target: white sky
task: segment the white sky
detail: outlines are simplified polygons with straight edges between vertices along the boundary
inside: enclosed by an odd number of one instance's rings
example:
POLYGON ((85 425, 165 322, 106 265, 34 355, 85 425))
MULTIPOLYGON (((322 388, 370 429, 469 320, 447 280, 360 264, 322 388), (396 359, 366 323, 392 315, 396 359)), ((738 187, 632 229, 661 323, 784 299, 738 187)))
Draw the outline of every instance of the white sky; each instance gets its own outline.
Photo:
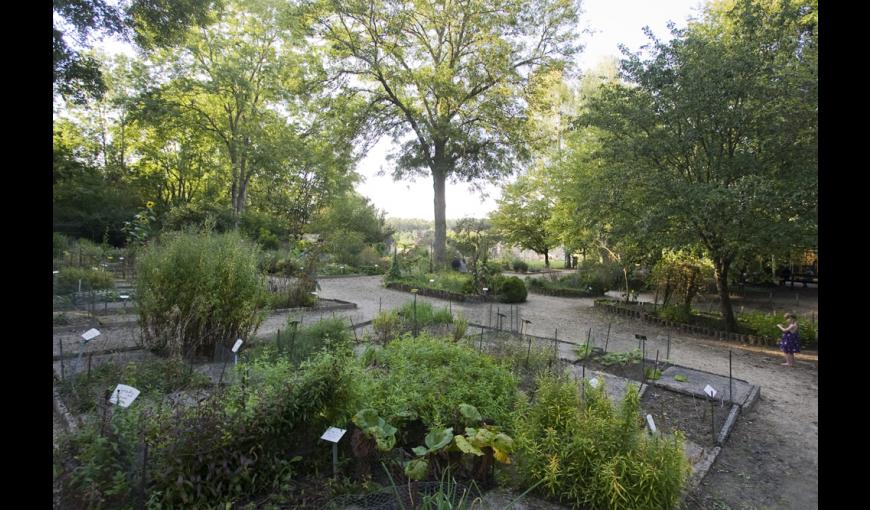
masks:
MULTIPOLYGON (((583 0, 581 19, 581 25, 595 32, 581 37, 585 48, 576 61, 581 71, 594 67, 604 58, 610 56, 621 56, 617 45, 624 44, 630 51, 636 51, 648 41, 642 30, 644 26, 649 26, 656 37, 663 40, 669 40, 668 22, 672 21, 680 28, 685 28, 688 18, 698 18, 701 0, 583 0)), ((415 182, 405 181, 396 182, 391 178, 392 163, 385 159, 392 145, 389 139, 382 139, 358 165, 357 170, 366 180, 356 187, 358 192, 371 199, 375 206, 385 211, 388 217, 434 219, 434 196, 431 177, 418 177, 415 182), (385 172, 383 176, 376 175, 382 167, 385 172)), ((483 189, 489 196, 485 197, 462 184, 455 185, 448 183, 446 190, 446 217, 458 219, 466 216, 483 217, 496 209, 496 201, 500 196, 499 187, 488 185, 483 189)))
MULTIPOLYGON (((582 0, 581 28, 588 28, 592 33, 583 35, 581 39, 584 49, 577 59, 578 68, 582 71, 595 67, 602 59, 611 56, 620 57, 618 46, 621 42, 631 51, 637 51, 648 41, 642 30, 644 26, 649 26, 657 38, 669 40, 668 22, 672 21, 680 28, 686 27, 688 18, 698 18, 702 0, 582 0)), ((419 177, 414 181, 394 181, 391 176, 392 164, 385 159, 391 148, 391 141, 386 137, 377 143, 357 166, 357 170, 363 177, 363 182, 357 186, 357 191, 371 199, 375 206, 385 211, 388 217, 434 219, 434 196, 431 177, 419 177), (385 175, 377 175, 383 168, 385 175)), ((486 185, 483 194, 470 190, 467 184, 452 184, 448 182, 446 190, 446 217, 456 219, 468 216, 484 217, 496 208, 496 200, 501 196, 498 186, 486 185)), ((129 46, 105 41, 103 46, 109 54, 121 51, 133 54, 129 46)))

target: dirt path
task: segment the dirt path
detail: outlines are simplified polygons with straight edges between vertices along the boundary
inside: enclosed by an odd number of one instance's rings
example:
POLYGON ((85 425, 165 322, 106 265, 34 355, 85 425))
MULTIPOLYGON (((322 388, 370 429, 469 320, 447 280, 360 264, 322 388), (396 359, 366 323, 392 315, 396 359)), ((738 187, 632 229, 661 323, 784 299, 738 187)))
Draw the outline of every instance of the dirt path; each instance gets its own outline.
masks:
MULTIPOLYGON (((698 490, 687 499, 684 510, 814 509, 818 507, 818 374, 811 356, 802 356, 794 368, 783 367, 780 352, 771 349, 749 348, 671 332, 671 362, 720 374, 728 374, 728 351, 732 350, 733 376, 761 386, 761 398, 753 410, 742 416, 722 451, 698 490)), ((530 294, 527 302, 516 307, 523 318, 532 321, 526 328, 531 335, 550 336, 558 329, 558 338, 579 342, 585 341, 588 328, 592 327, 595 344, 600 346, 610 325, 608 350, 629 350, 637 347, 635 333, 648 336, 647 351, 650 358, 657 348, 664 357, 668 330, 625 318, 605 314, 594 308, 592 299, 570 299, 530 294)), ((320 296, 355 302, 359 308, 351 313, 358 320, 368 320, 378 312, 379 298, 383 309, 399 306, 412 298, 409 294, 382 288, 380 276, 322 280, 320 296)), ((453 304, 453 308, 463 313, 473 322, 486 324, 489 313, 489 304, 453 304)), ((773 306, 788 306, 783 300, 795 299, 789 288, 783 297, 778 292, 773 306)), ((805 312, 816 308, 808 292, 801 297, 805 312)), ((442 307, 448 304, 442 300, 420 296, 418 300, 442 307)), ((768 295, 744 300, 747 308, 752 301, 765 305, 768 295)), ((562 355, 570 354, 570 346, 562 346, 562 355)), ((506 308, 506 305, 494 305, 493 310, 506 308)))

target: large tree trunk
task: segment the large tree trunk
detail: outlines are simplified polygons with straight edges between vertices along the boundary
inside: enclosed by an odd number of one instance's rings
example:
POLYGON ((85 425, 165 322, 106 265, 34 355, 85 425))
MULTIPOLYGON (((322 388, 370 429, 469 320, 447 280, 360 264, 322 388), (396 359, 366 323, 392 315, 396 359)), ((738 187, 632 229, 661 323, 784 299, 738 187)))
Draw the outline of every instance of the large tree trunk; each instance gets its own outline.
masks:
POLYGON ((434 195, 434 212, 435 224, 434 255, 436 270, 443 268, 446 264, 446 210, 445 187, 446 177, 447 173, 442 165, 438 165, 432 171, 434 195))
POLYGON ((546 250, 544 251, 545 259, 545 267, 548 268, 550 267, 548 254, 548 250, 546 250))
POLYGON ((720 310, 725 321, 726 325, 726 330, 732 332, 736 331, 737 327, 736 320, 733 313, 728 286, 728 272, 731 260, 722 258, 715 258, 714 262, 715 268, 715 275, 717 287, 720 299, 720 310))

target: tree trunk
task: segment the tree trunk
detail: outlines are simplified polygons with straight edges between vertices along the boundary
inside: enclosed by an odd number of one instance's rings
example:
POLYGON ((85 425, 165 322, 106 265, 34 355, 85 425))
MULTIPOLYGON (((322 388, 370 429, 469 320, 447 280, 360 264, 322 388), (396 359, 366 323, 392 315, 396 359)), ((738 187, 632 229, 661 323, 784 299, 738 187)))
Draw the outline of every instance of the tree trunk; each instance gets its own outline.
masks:
POLYGON ((728 272, 731 260, 717 257, 714 262, 717 287, 720 299, 720 310, 725 321, 727 331, 732 332, 736 331, 737 327, 736 320, 733 313, 728 286, 728 272))
POLYGON ((435 236, 434 241, 434 256, 437 271, 446 266, 446 213, 445 184, 447 172, 444 170, 442 165, 438 165, 432 172, 433 181, 434 197, 435 236))
POLYGON ((550 267, 548 254, 548 250, 546 250, 544 251, 545 261, 545 267, 548 268, 550 267))

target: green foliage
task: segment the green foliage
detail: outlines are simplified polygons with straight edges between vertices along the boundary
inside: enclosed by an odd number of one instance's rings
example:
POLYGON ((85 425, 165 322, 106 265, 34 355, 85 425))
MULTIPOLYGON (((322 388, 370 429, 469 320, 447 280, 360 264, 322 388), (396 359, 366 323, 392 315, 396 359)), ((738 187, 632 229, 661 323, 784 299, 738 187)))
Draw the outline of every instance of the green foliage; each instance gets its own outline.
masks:
POLYGON ((416 302, 416 313, 414 301, 408 301, 399 308, 396 312, 398 316, 401 320, 405 329, 411 327, 416 321, 417 327, 423 327, 440 324, 449 324, 453 322, 453 316, 448 308, 434 309, 431 303, 420 301, 416 302))
POLYGON ((371 409, 365 409, 358 412, 353 418, 353 423, 359 427, 365 434, 375 439, 378 450, 385 452, 392 450, 396 442, 396 433, 398 429, 389 424, 383 418, 379 417, 375 411, 371 409))
MULTIPOLYGON (((498 209, 491 215, 494 226, 508 243, 546 256, 558 242, 548 223, 552 214, 553 202, 549 197, 544 173, 537 171, 533 171, 519 177, 515 182, 504 186, 502 190, 502 196, 498 201, 498 209)), ((549 268, 549 258, 545 260, 549 268)))
POLYGON ((246 338, 264 318, 267 293, 263 274, 257 269, 258 249, 236 233, 218 234, 178 233, 164 237, 158 245, 149 246, 138 259, 137 302, 144 344, 157 352, 187 356, 198 354, 211 355, 216 344, 228 347, 238 338, 246 338))
POLYGON ((524 273, 528 271, 529 265, 525 262, 519 259, 512 260, 511 266, 514 271, 524 273))
POLYGON ((688 382, 688 378, 686 375, 682 374, 675 374, 673 379, 679 382, 688 382))
MULTIPOLYGON (((782 332, 777 326, 777 324, 787 324, 782 315, 775 315, 759 312, 748 312, 738 315, 738 323, 745 328, 757 335, 766 338, 767 344, 775 344, 782 336, 782 332)), ((798 317, 798 334, 802 348, 818 348, 817 324, 805 317, 798 317)))
POLYGON ((88 424, 64 445, 62 454, 74 464, 64 495, 72 500, 83 502, 80 507, 122 507, 138 479, 140 445, 143 438, 148 444, 148 483, 145 496, 155 508, 213 508, 272 490, 295 473, 295 459, 286 454, 315 443, 326 427, 331 425, 346 426, 350 421, 353 409, 359 409, 362 403, 354 381, 362 377, 347 353, 339 355, 323 352, 297 368, 283 359, 276 362, 258 361, 238 366, 240 383, 191 407, 172 410, 145 409, 140 400, 128 409, 113 413, 107 433, 100 436, 97 423, 88 424))
POLYGON ((521 402, 514 414, 517 469, 526 486, 541 483, 539 491, 547 497, 576 508, 653 509, 674 508, 679 500, 681 489, 689 473, 689 466, 683 455, 682 438, 678 433, 673 439, 646 436, 642 429, 637 388, 629 388, 618 412, 613 410, 602 385, 595 389, 587 384, 582 401, 578 388, 572 381, 550 377, 541 377, 533 403, 521 402))
POLYGON ((516 381, 507 370, 499 366, 494 360, 467 347, 439 338, 431 337, 424 333, 415 338, 407 335, 390 343, 378 354, 383 368, 372 375, 374 382, 369 392, 372 407, 382 416, 398 415, 409 411, 415 414, 428 429, 460 424, 459 405, 465 403, 475 406, 483 416, 489 417, 496 423, 505 423, 515 398, 516 381))
POLYGON ((529 289, 546 290, 562 295, 581 297, 603 296, 609 287, 607 282, 593 273, 578 272, 557 278, 555 276, 551 278, 527 278, 527 282, 529 289))
POLYGON ((377 336, 377 340, 384 346, 397 335, 399 334, 402 328, 402 321, 397 312, 391 310, 380 312, 372 321, 372 326, 377 336))
POLYGON ((81 279, 81 291, 111 289, 115 287, 113 274, 109 272, 99 269, 69 266, 60 269, 56 276, 57 282, 57 288, 56 292, 59 294, 70 294, 79 291, 79 282, 81 279))
POLYGON ((657 291, 661 298, 661 303, 665 306, 674 304, 689 308, 694 298, 700 291, 706 282, 713 278, 713 264, 709 259, 697 256, 686 250, 666 250, 654 267, 651 274, 651 282, 657 287, 657 291))
POLYGON ((119 382, 133 386, 143 392, 143 399, 147 399, 149 395, 155 395, 158 400, 164 396, 173 392, 185 389, 203 388, 210 385, 209 377, 192 370, 189 365, 177 359, 159 359, 135 362, 130 362, 123 366, 107 363, 94 367, 88 376, 87 371, 67 378, 59 384, 58 391, 72 412, 83 413, 95 410, 105 399, 106 392, 111 392, 119 382))
POLYGON ((642 359, 642 352, 638 349, 632 349, 634 350, 623 352, 609 352, 601 357, 601 361, 605 366, 609 366, 617 364, 622 365, 637 363, 642 359))
POLYGON ((518 303, 525 302, 528 294, 525 284, 520 278, 512 276, 512 277, 503 278, 498 280, 496 290, 500 302, 507 303, 518 303))
POLYGON ((468 327, 468 321, 463 315, 459 315, 453 319, 453 326, 452 337, 455 342, 458 342, 464 338, 468 327))
POLYGON ((400 278, 390 280, 398 282, 417 288, 427 288, 446 291, 461 294, 474 294, 476 293, 473 283, 473 276, 467 273, 461 273, 454 271, 444 271, 435 273, 425 273, 409 274, 400 278))
MULTIPOLYGON (((295 366, 303 362, 325 349, 331 352, 347 353, 352 350, 353 336, 346 319, 337 317, 323 319, 295 331, 289 323, 286 330, 282 330, 277 341, 279 352, 274 354, 289 360, 295 366)), ((289 316, 288 321, 293 318, 289 316)))
POLYGON ((669 305, 663 306, 657 311, 658 316, 664 320, 676 322, 688 323, 692 317, 691 310, 682 305, 669 305))

